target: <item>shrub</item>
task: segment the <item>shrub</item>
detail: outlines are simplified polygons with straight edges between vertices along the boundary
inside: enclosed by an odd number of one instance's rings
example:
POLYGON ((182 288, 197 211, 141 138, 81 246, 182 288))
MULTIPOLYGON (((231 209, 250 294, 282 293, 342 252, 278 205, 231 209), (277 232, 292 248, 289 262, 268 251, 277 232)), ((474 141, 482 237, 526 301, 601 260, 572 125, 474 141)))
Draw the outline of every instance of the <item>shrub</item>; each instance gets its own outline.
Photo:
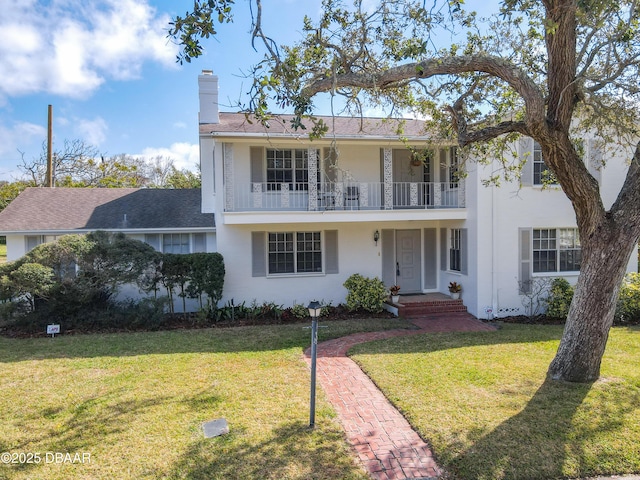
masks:
POLYGON ((547 316, 558 318, 566 319, 574 293, 574 289, 566 279, 562 278, 556 278, 552 281, 547 300, 547 316))
POLYGON ((626 275, 621 286, 615 316, 616 323, 636 323, 640 321, 640 273, 630 273, 626 275))
POLYGON ((377 313, 382 311, 384 302, 388 296, 388 292, 381 280, 377 277, 371 278, 364 277, 359 274, 353 274, 343 284, 348 291, 346 302, 348 309, 352 311, 361 308, 369 312, 377 313))

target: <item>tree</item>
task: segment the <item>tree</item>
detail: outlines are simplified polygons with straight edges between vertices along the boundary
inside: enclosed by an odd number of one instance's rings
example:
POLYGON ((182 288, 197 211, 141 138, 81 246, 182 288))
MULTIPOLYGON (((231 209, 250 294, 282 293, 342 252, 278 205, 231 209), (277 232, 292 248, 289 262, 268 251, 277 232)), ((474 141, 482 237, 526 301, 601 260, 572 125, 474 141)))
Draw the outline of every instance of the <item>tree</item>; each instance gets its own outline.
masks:
POLYGON ((33 184, 27 181, 19 180, 14 182, 0 181, 0 211, 4 210, 23 190, 30 186, 34 186, 33 184))
MULTIPOLYGON (((94 147, 81 140, 65 140, 63 148, 53 153, 54 185, 60 187, 86 187, 131 188, 147 187, 164 188, 200 188, 200 174, 187 170, 178 170, 173 159, 159 156, 148 159, 144 157, 121 154, 107 156, 94 147)), ((44 186, 46 182, 47 158, 47 148, 45 143, 38 158, 28 161, 23 157, 20 168, 29 179, 17 182, 17 186, 44 186)), ((2 197, 0 197, 0 207, 2 207, 2 197)), ((11 195, 12 189, 6 193, 11 195)))
MULTIPOLYGON (((560 346, 547 374, 553 379, 588 383, 597 379, 626 265, 640 237, 640 145, 638 138, 640 88, 637 80, 640 69, 640 17, 636 0, 502 0, 499 14, 484 23, 476 14, 463 10, 463 0, 404 1, 380 0, 375 9, 365 10, 363 0, 355 0, 352 8, 337 0, 324 0, 319 22, 304 19, 304 37, 296 46, 280 47, 262 32, 260 0, 255 0, 253 38, 262 41, 266 51, 264 61, 255 68, 249 108, 265 119, 271 101, 295 111, 294 126, 299 126, 303 117, 313 115, 313 99, 319 94, 341 95, 351 111, 360 111, 364 103, 391 108, 391 112, 411 111, 428 117, 445 137, 451 135, 465 151, 490 147, 499 152, 523 134, 540 143, 544 160, 573 205, 582 245, 581 270, 560 346), (630 167, 615 203, 606 211, 597 182, 585 166, 582 149, 572 134, 587 130, 603 140, 602 148, 627 147, 630 167), (444 34, 449 38, 465 38, 464 42, 439 48, 438 40, 444 34)), ((228 1, 196 1, 192 14, 174 20, 170 34, 183 45, 182 58, 188 60, 202 53, 198 39, 215 33, 213 21, 229 21, 228 1)), ((509 164, 505 154, 504 173, 511 176, 518 165, 509 164)), ((321 123, 316 121, 314 134, 324 132, 321 123)))

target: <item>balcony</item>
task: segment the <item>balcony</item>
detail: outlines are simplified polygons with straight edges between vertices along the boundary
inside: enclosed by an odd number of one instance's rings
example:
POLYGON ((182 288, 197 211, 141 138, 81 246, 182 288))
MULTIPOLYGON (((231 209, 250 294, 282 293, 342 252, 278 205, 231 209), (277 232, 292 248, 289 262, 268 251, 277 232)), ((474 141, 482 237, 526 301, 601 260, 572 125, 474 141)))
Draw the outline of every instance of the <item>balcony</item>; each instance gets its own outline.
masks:
POLYGON ((264 212, 287 211, 296 212, 311 211, 412 210, 465 208, 464 182, 451 183, 447 182, 393 182, 389 183, 373 182, 325 183, 319 185, 304 183, 293 184, 283 183, 265 183, 235 184, 233 189, 227 188, 225 192, 225 212, 264 212))

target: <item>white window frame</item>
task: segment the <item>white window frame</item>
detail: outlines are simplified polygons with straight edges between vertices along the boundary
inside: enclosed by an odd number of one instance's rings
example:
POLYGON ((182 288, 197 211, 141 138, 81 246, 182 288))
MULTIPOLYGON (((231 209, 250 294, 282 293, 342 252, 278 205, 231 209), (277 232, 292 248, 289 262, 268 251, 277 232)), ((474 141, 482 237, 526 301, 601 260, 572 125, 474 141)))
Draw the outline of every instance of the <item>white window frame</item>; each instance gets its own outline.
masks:
MULTIPOLYGON (((563 254, 581 257, 581 247, 578 229, 574 227, 561 227, 557 228, 536 228, 532 229, 532 240, 531 244, 532 254, 532 271, 534 275, 542 275, 576 273, 580 270, 562 268, 563 262, 561 258, 563 254), (547 263, 553 261, 555 268, 539 270, 540 261, 547 263), (540 260, 540 255, 544 252, 548 255, 546 260, 540 260), (553 260, 548 258, 553 256, 553 260)), ((576 264, 575 259, 571 264, 576 264)))
POLYGON ((535 140, 533 144, 532 160, 533 176, 533 184, 538 186, 545 185, 557 185, 557 180, 546 164, 543 159, 541 145, 535 140))
POLYGON ((266 239, 266 253, 267 257, 266 262, 267 276, 311 275, 324 274, 324 261, 326 256, 323 234, 321 231, 288 231, 286 232, 267 232, 266 239), (303 254, 319 255, 318 269, 314 270, 301 270, 300 266, 301 262, 299 256, 303 254), (273 271, 273 266, 278 265, 277 261, 272 260, 272 255, 279 255, 291 255, 292 270, 280 271, 273 271), (311 242, 311 249, 309 250, 299 248, 302 242, 305 246, 311 242), (316 238, 304 238, 311 235, 316 238), (285 238, 290 235, 289 239, 285 238))
POLYGON ((162 233, 162 252, 165 253, 186 254, 191 253, 191 235, 188 233, 162 233), (171 251, 167 251, 168 246, 170 245, 171 251), (179 236, 179 242, 173 241, 178 238, 179 236), (175 251, 177 246, 180 251, 175 251), (167 242, 168 238, 171 241, 167 242), (186 248, 186 251, 183 250, 186 248))
MULTIPOLYGON (((308 177, 309 163, 309 150, 304 148, 292 149, 287 149, 267 148, 265 151, 265 173, 266 187, 267 191, 279 191, 282 184, 289 184, 289 191, 308 191, 309 185, 308 177), (290 172, 291 181, 275 181, 269 178, 269 170, 280 170, 290 172), (289 166, 275 167, 276 166, 269 167, 269 162, 277 160, 284 162, 290 162, 289 166)), ((320 159, 320 151, 316 149, 316 158, 320 159)), ((319 173, 320 162, 317 162, 317 168, 319 173)))
POLYGON ((461 239, 462 233, 462 229, 449 229, 449 247, 448 252, 449 270, 451 271, 460 273, 462 270, 462 244, 461 239))

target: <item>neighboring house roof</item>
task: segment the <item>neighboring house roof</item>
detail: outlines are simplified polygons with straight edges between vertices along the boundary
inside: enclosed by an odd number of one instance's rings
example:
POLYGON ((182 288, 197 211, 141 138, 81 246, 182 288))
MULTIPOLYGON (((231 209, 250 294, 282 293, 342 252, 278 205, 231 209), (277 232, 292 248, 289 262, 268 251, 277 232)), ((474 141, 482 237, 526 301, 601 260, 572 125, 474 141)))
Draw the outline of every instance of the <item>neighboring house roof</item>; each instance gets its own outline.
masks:
POLYGON ((201 196, 200 189, 145 189, 123 188, 42 188, 33 187, 25 190, 0 213, 0 233, 95 230, 200 229, 205 228, 213 230, 215 226, 214 214, 210 213, 205 214, 201 213, 201 196))
MULTIPOLYGON (((400 134, 398 130, 399 125, 402 130, 402 135, 409 138, 420 138, 424 140, 428 138, 424 121, 411 119, 394 119, 362 117, 317 116, 318 119, 322 119, 329 129, 324 137, 353 138, 386 138, 398 140, 400 134)), ((227 134, 249 136, 277 136, 296 137, 307 136, 310 131, 311 122, 307 120, 303 122, 308 128, 295 130, 291 125, 292 115, 274 115, 268 122, 268 127, 264 125, 252 115, 247 116, 243 113, 227 113, 221 112, 219 115, 220 123, 214 123, 200 124, 200 135, 215 134, 223 136, 227 134)))

